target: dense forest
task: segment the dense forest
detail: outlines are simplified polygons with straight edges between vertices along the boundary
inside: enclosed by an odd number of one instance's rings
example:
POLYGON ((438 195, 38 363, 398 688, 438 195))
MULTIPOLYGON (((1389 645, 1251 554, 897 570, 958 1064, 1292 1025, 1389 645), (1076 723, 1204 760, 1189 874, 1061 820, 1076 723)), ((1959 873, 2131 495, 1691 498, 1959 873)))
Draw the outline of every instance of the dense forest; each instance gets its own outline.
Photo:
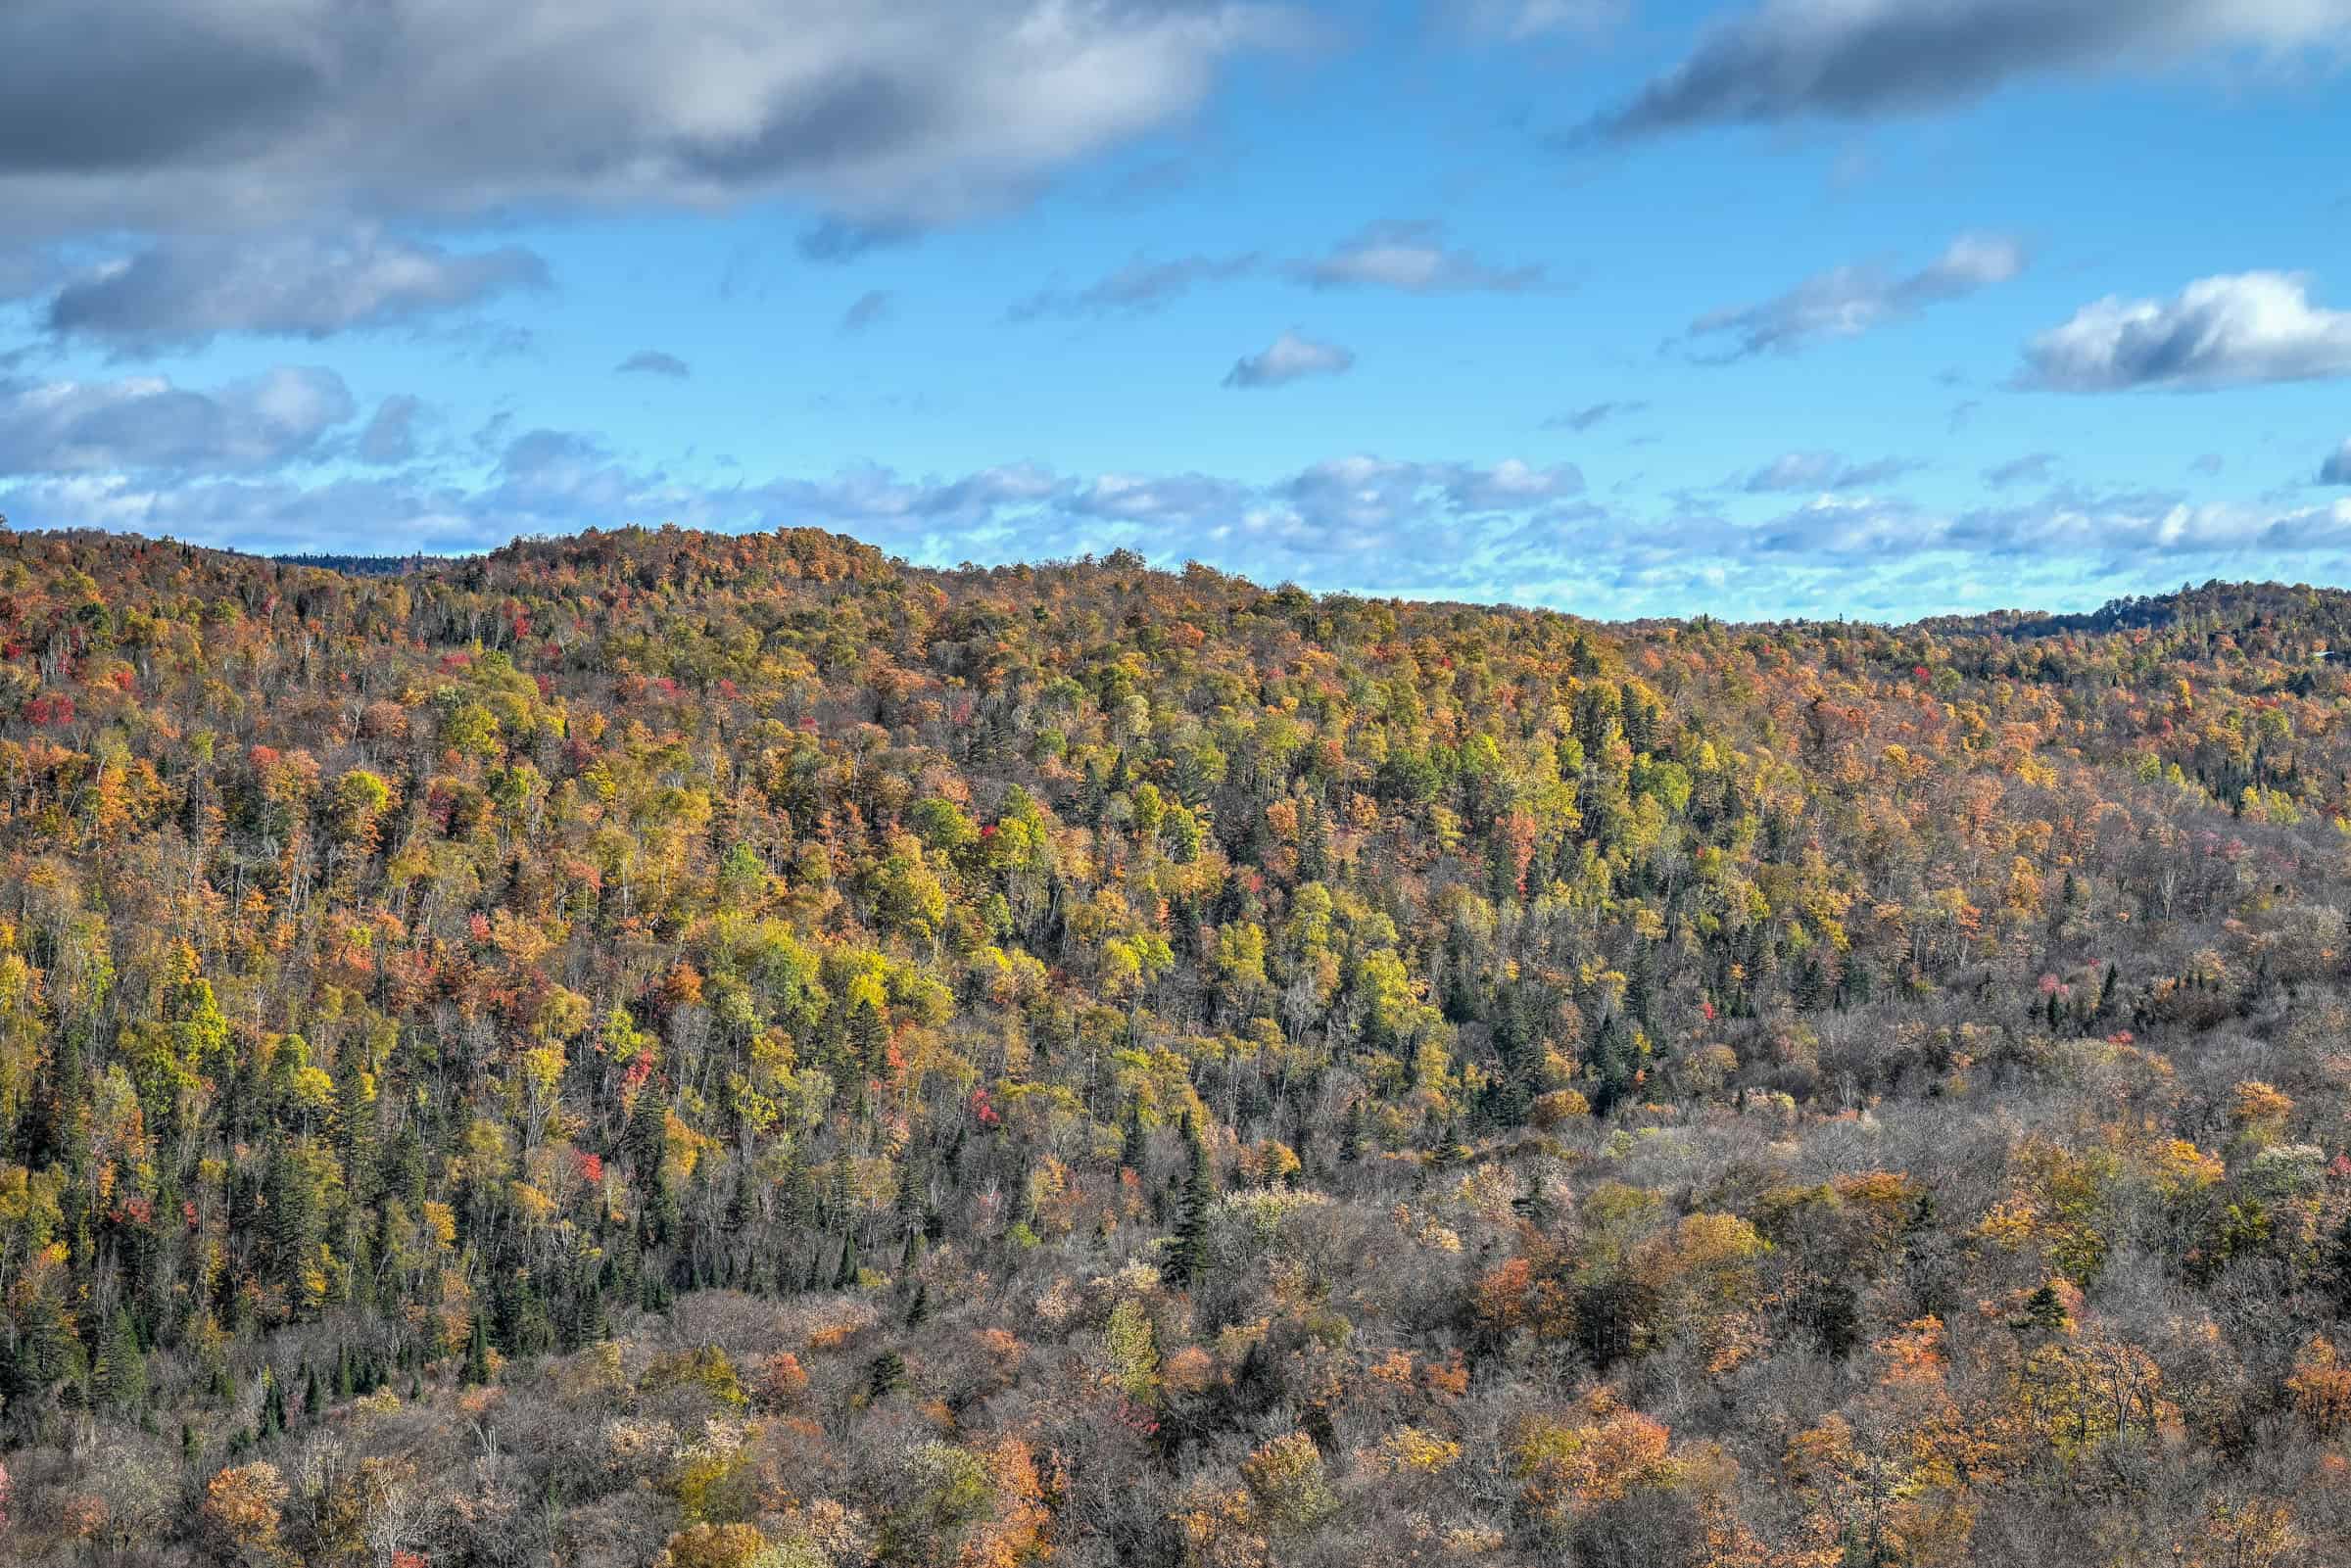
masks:
POLYGON ((726 538, 664 528, 518 544, 478 560, 304 565, 104 534, 0 535, 0 1549, 12 1563, 619 1568, 1562 1563, 1604 1568, 1883 1568, 1975 1563, 2257 1568, 2351 1561, 2351 594, 2222 584, 2082 615, 1871 624, 1593 623, 1555 613, 1316 595, 1131 558, 936 573, 819 531, 726 538))

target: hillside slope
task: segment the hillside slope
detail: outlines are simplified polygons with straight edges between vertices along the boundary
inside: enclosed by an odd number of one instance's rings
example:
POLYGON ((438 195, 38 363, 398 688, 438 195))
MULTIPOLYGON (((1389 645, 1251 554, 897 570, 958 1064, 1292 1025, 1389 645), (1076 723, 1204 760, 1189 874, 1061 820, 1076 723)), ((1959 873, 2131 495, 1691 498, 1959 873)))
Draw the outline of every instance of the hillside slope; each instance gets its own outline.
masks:
POLYGON ((816 531, 741 538, 631 529, 363 576, 106 535, 0 537, 0 1557, 12 1562, 702 1565, 1119 1563, 2279 1564, 2351 1560, 2351 596, 2222 584, 2083 616, 1873 626, 1602 625, 1545 612, 1350 599, 1112 561, 939 574, 816 531))

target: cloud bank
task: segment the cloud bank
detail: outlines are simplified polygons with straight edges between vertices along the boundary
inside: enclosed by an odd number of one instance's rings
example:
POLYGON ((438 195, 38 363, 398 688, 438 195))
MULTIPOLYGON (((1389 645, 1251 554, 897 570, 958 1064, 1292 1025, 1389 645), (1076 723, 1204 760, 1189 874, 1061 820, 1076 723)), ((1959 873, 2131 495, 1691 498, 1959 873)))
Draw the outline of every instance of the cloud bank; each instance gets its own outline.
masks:
POLYGON ((490 8, 439 0, 18 0, 0 12, 0 200, 22 231, 259 228, 337 214, 473 216, 520 208, 715 204, 778 194, 802 198, 857 223, 935 224, 1000 209, 1076 161, 1180 119, 1201 104, 1234 58, 1299 43, 1311 28, 1300 13, 1239 0, 511 0, 490 8))

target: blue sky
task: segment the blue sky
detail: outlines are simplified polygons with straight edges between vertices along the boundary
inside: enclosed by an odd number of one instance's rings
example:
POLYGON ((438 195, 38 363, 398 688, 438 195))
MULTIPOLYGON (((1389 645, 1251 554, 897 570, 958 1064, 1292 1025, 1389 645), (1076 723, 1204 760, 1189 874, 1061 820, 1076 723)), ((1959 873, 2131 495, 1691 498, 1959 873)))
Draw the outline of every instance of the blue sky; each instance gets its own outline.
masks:
POLYGON ((934 565, 1134 549, 1319 589, 1543 603, 1591 615, 1909 616, 2006 606, 2074 608, 2219 575, 2351 584, 2351 0, 1456 0, 1350 6, 1138 0, 521 0, 493 14, 450 0, 185 0, 166 28, 139 0, 24 0, 0 24, 0 510, 18 527, 110 526, 262 550, 459 550, 594 525, 832 526, 934 565))

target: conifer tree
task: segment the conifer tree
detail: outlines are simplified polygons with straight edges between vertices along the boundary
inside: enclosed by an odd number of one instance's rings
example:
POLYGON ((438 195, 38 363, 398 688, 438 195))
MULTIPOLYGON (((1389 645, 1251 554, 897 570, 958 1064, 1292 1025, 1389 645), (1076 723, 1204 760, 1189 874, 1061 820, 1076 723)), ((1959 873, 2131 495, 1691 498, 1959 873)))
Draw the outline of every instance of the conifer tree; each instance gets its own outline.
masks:
POLYGON ((1173 1275, 1178 1284, 1187 1286, 1196 1280, 1204 1263, 1208 1215, 1216 1195, 1214 1168, 1207 1143, 1187 1110, 1180 1121, 1180 1130, 1189 1154, 1189 1167, 1182 1193, 1170 1256, 1173 1275))
POLYGON ((460 1379, 463 1386, 478 1386, 490 1382, 489 1342, 486 1322, 479 1311, 472 1315, 470 1335, 460 1379))
POLYGON ((102 1338, 91 1375, 92 1397, 105 1406, 118 1410, 132 1410, 143 1403, 147 1393, 146 1364, 127 1309, 119 1307, 102 1338))

